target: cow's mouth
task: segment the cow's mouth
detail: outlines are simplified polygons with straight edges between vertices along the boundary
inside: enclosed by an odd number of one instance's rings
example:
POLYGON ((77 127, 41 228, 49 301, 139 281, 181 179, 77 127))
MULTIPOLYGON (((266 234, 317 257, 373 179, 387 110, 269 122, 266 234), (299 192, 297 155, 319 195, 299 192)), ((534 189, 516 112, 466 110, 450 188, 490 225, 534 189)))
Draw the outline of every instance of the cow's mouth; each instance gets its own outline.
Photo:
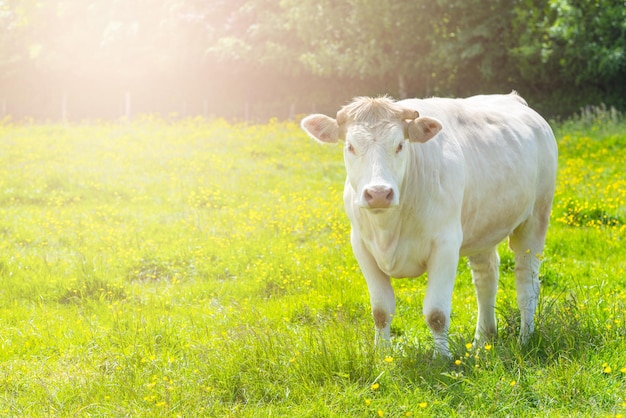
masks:
POLYGON ((397 209, 399 207, 396 205, 393 205, 382 208, 374 208, 367 206, 362 206, 360 207, 361 209, 373 214, 381 214, 386 213, 393 210, 393 209, 397 209))

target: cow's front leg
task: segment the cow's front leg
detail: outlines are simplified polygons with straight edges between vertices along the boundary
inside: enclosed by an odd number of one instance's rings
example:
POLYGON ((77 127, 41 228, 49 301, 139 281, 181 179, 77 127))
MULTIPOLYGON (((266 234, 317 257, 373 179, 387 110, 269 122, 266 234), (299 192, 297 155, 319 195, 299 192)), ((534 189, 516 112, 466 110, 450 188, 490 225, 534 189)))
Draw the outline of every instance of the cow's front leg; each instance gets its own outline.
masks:
POLYGON ((459 246, 446 243, 446 245, 437 246, 432 252, 428 262, 428 282, 426 294, 423 307, 423 312, 427 323, 433 335, 435 347, 435 355, 440 355, 447 358, 451 357, 448 344, 448 331, 450 323, 451 305, 454 284, 459 256, 459 246))
POLYGON ((390 340, 390 328, 391 322, 395 313, 395 297, 391 285, 389 276, 381 275, 365 274, 366 279, 370 296, 371 309, 375 327, 375 345, 385 344, 389 344, 390 340))
POLYGON ((353 237, 352 242, 353 250, 366 281, 370 297, 371 309, 375 327, 375 345, 382 343, 389 343, 390 339, 390 327, 393 316, 395 313, 395 296, 390 281, 390 277, 381 271, 373 257, 358 238, 353 237))

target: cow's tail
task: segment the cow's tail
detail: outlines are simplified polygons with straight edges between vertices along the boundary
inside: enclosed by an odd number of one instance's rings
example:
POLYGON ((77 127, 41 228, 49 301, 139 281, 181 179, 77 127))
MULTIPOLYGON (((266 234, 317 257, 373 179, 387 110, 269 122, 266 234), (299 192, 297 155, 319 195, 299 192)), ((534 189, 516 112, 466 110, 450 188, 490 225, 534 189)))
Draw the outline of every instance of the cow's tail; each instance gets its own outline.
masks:
POLYGON ((516 92, 518 91, 513 90, 511 90, 513 91, 509 94, 518 100, 521 103, 526 106, 528 106, 528 103, 516 92))

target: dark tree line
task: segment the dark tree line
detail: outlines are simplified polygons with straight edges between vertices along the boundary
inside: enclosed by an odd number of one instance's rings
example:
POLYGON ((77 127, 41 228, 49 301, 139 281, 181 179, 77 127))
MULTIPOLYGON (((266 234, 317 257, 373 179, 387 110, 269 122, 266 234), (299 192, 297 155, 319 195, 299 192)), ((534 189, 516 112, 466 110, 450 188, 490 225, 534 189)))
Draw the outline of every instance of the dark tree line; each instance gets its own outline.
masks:
POLYGON ((194 114, 244 118, 286 117, 314 110, 331 112, 354 95, 389 94, 396 97, 456 96, 517 90, 531 103, 549 116, 566 115, 585 105, 605 103, 626 110, 626 7, 623 0, 467 0, 462 2, 447 0, 393 0, 385 2, 370 0, 148 0, 2 0, 0 10, 0 115, 49 119, 111 118, 130 113, 194 114))

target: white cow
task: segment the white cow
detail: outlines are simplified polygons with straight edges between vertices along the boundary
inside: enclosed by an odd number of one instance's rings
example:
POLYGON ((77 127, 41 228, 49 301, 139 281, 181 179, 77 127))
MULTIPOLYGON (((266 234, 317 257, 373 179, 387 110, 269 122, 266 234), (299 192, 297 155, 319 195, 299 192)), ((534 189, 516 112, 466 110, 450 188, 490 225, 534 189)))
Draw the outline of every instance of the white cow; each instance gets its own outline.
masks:
POLYGON ((550 125, 513 91, 507 95, 484 95, 461 99, 430 98, 394 101, 386 97, 378 98, 358 97, 338 111, 336 119, 320 114, 314 114, 302 119, 301 127, 314 139, 329 144, 345 139, 344 158, 347 174, 344 192, 344 205, 352 226, 351 241, 354 253, 367 282, 377 339, 389 340, 391 323, 395 310, 395 299, 389 277, 418 277, 428 270, 428 283, 422 312, 434 338, 436 353, 450 358, 447 336, 450 320, 452 295, 459 256, 468 256, 477 296, 478 314, 475 338, 478 342, 496 335, 495 301, 497 292, 499 260, 497 245, 507 237, 515 258, 517 301, 521 314, 520 340, 525 343, 534 330, 534 318, 539 292, 539 268, 549 221, 557 168, 557 147, 550 125))

